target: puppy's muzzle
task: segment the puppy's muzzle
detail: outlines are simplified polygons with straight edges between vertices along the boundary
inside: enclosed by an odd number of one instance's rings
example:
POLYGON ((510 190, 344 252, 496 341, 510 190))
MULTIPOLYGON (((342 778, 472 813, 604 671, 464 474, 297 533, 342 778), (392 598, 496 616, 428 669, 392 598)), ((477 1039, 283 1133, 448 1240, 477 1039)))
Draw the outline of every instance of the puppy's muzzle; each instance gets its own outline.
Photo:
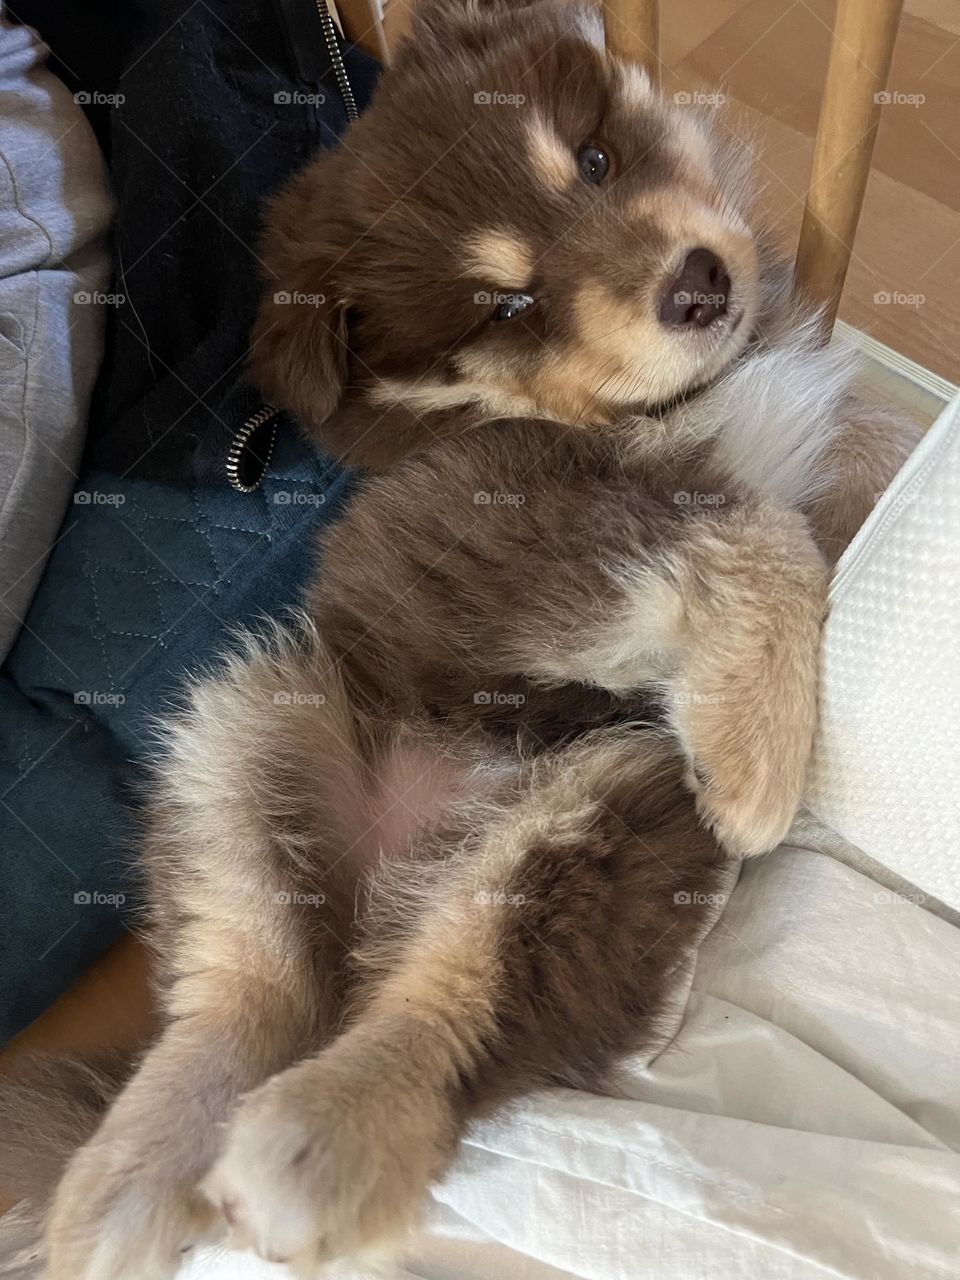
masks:
POLYGON ((731 288, 730 276, 722 260, 710 249, 698 246, 688 254, 679 272, 667 284, 661 296, 658 311, 659 320, 666 325, 677 328, 707 328, 711 323, 727 314, 731 288))

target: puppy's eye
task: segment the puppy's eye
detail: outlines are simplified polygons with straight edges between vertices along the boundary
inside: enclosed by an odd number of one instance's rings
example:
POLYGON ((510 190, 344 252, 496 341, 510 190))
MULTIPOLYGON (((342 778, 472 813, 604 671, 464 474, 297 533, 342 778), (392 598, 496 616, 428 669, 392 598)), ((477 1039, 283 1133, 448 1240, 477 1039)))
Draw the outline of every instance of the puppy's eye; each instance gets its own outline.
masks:
POLYGON ((511 319, 523 312, 534 304, 534 298, 526 294, 513 294, 506 297, 496 308, 491 319, 495 321, 502 321, 511 319))
POLYGON ((578 168, 582 178, 591 184, 598 185, 603 182, 609 170, 609 158, 605 152, 597 146, 592 144, 586 144, 580 148, 577 157, 578 168))

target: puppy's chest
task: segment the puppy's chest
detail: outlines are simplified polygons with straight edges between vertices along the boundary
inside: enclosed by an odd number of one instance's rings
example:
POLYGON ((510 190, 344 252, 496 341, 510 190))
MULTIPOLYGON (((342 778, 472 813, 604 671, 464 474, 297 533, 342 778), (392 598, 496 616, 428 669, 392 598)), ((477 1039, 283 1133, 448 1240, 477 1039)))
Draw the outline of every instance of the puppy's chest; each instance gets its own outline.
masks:
POLYGON ((760 493, 780 505, 800 508, 818 495, 828 480, 830 450, 842 423, 842 408, 853 371, 848 354, 832 350, 780 349, 754 356, 709 391, 685 414, 684 428, 706 440, 712 465, 742 492, 760 493))

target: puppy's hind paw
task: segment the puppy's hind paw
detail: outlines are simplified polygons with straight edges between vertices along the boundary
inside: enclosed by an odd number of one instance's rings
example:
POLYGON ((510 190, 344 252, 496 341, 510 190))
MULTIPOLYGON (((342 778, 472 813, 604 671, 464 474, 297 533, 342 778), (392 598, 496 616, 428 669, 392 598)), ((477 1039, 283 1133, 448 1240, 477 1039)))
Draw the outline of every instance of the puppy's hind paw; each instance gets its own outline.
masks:
POLYGON ((127 1143, 95 1141, 77 1154, 59 1186, 47 1225, 45 1244, 47 1265, 43 1280, 171 1280, 180 1269, 184 1256, 199 1244, 215 1240, 222 1232, 221 1221, 192 1186, 167 1179, 131 1151, 136 1139, 127 1143))
POLYGON ((302 1063, 274 1077, 242 1102, 228 1130, 225 1150, 200 1188, 231 1226, 231 1245, 254 1250, 266 1260, 287 1262, 294 1274, 315 1277, 318 1266, 338 1258, 385 1256, 401 1244, 417 1221, 430 1182, 443 1164, 443 1122, 438 1125, 436 1107, 411 1095, 408 1081, 400 1094, 389 1080, 365 1081, 364 1063, 352 1068, 335 1046, 319 1058, 302 1063))

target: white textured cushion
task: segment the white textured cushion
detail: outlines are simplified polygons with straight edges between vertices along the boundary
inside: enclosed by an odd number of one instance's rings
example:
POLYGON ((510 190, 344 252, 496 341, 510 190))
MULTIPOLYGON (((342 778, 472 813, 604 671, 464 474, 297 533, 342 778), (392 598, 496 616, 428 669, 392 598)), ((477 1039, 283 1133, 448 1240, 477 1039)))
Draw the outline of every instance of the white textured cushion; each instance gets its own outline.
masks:
POLYGON ((815 815, 866 854, 960 911, 960 396, 947 407, 896 478, 840 562, 831 589, 831 609, 824 636, 820 728, 809 785, 808 806, 815 815))

